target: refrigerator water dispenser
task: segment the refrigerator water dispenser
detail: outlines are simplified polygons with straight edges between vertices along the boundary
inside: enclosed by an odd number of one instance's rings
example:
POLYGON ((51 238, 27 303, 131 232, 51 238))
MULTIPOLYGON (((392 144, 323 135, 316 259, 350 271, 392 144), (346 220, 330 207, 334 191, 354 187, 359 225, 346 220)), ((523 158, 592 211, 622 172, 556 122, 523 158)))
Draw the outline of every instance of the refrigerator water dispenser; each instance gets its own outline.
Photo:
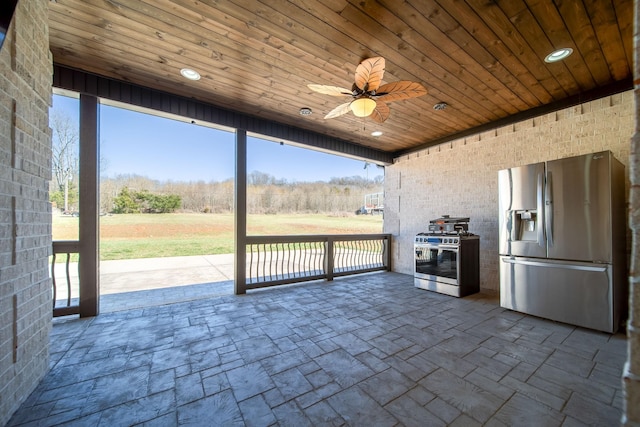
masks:
POLYGON ((537 212, 535 211, 526 210, 516 212, 516 220, 517 240, 526 241, 537 241, 537 212))

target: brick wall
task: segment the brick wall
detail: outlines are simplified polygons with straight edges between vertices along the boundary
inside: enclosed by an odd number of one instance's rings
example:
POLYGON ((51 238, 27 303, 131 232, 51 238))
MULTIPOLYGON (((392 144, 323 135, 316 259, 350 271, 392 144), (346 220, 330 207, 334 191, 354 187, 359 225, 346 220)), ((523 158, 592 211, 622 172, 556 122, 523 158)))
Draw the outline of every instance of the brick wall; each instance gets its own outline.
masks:
MULTIPOLYGON (((498 250, 498 200, 497 177, 499 170, 515 166, 578 155, 603 150, 610 150, 626 167, 629 162, 630 139, 633 134, 635 114, 633 92, 629 91, 476 135, 398 158, 393 165, 385 169, 385 208, 384 231, 393 234, 393 270, 413 275, 413 236, 427 229, 428 221, 444 214, 471 217, 470 231, 480 236, 481 242, 480 265, 481 289, 499 291, 498 250)), ((627 188, 629 171, 627 166, 627 188)))
POLYGON ((635 112, 636 122, 635 133, 631 141, 630 174, 630 218, 629 223, 632 236, 632 253, 630 271, 630 313, 627 331, 628 339, 628 355, 623 374, 624 411, 621 425, 631 427, 640 425, 640 269, 640 150, 640 86, 639 82, 640 76, 640 11, 639 2, 635 0, 634 5, 635 18, 634 49, 635 112))
POLYGON ((52 312, 51 289, 48 271, 48 258, 51 246, 51 218, 48 200, 48 183, 51 173, 51 139, 48 121, 48 111, 51 100, 52 61, 48 46, 48 2, 44 0, 21 0, 18 6, 0 54, 0 425, 4 425, 22 401, 26 399, 48 369, 48 346, 52 312))

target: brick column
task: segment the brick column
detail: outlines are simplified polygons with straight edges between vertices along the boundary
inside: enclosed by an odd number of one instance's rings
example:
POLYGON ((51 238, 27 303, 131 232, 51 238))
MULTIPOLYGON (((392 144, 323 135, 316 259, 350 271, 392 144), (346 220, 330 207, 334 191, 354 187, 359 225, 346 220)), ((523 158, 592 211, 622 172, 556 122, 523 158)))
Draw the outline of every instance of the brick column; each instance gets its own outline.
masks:
POLYGON ((21 0, 18 4, 0 54, 0 426, 5 425, 13 413, 35 388, 49 367, 49 333, 51 328, 52 300, 48 258, 51 252, 51 212, 48 189, 51 173, 51 135, 48 123, 48 112, 51 101, 52 58, 49 49, 48 22, 48 2, 44 0, 21 0))
POLYGON ((634 64, 634 77, 635 87, 634 91, 635 103, 635 130, 631 141, 630 160, 630 207, 629 224, 632 235, 632 250, 629 286, 630 290, 628 332, 628 356, 623 375, 624 401, 624 410, 622 424, 626 426, 640 426, 640 82, 640 35, 639 31, 640 17, 640 12, 637 1, 635 1, 634 64))

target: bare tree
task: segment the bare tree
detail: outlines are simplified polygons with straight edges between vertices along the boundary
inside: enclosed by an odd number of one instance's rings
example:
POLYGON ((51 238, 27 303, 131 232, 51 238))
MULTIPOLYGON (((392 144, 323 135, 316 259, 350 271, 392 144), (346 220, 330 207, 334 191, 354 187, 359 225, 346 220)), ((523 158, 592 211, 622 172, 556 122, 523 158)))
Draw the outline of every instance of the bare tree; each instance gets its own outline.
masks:
POLYGON ((57 111, 53 111, 51 116, 50 125, 52 129, 52 170, 57 191, 63 193, 64 201, 64 210, 69 211, 69 194, 70 184, 73 177, 78 175, 78 145, 79 137, 78 124, 73 122, 71 118, 63 112, 57 111))

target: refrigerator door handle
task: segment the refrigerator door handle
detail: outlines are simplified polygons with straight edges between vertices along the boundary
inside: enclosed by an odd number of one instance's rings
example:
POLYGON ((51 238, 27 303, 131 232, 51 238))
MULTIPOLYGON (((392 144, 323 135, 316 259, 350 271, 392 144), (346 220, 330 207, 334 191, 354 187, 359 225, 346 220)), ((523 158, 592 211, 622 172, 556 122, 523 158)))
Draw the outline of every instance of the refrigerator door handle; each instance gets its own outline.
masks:
POLYGON ((544 221, 545 225, 547 242, 549 247, 553 246, 553 209, 552 180, 552 176, 550 171, 547 172, 545 187, 545 216, 544 221))
POLYGON ((506 263, 513 264, 527 265, 532 266, 541 267, 560 268, 564 269, 584 271, 603 272, 607 272, 607 266, 596 266, 582 265, 570 264, 550 263, 538 261, 521 260, 512 258, 503 258, 502 261, 506 263))
POLYGON ((538 220, 537 229, 537 242, 539 246, 544 247, 545 245, 544 238, 544 230, 542 226, 545 216, 543 206, 544 208, 543 178, 542 174, 537 174, 537 211, 539 216, 538 220))

